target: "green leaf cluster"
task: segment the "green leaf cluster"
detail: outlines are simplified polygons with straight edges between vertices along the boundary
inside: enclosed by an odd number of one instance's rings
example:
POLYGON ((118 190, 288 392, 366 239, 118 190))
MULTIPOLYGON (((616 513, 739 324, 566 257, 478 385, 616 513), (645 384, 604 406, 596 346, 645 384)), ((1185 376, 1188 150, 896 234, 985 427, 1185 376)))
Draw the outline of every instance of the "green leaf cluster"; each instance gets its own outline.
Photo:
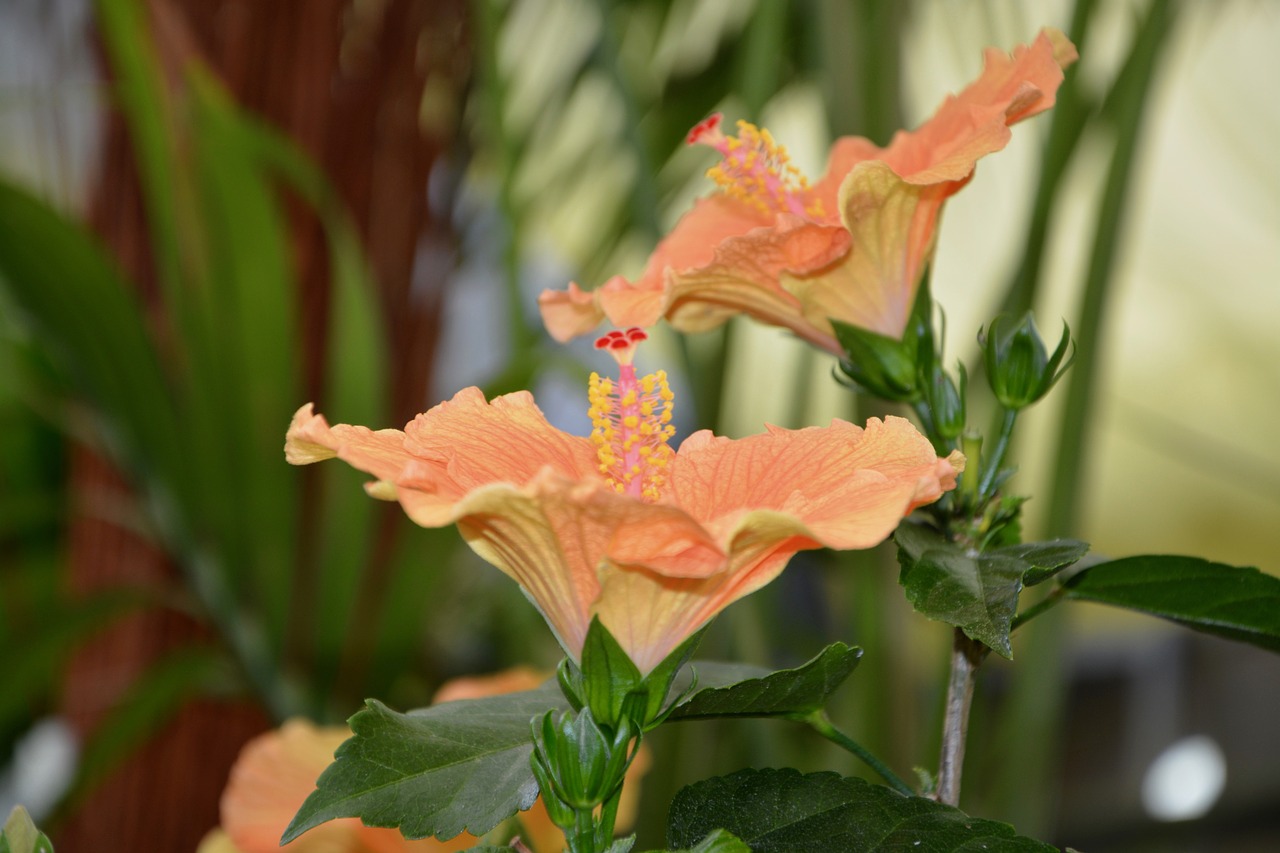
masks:
MULTIPOLYGON (((285 843, 323 822, 340 817, 359 817, 369 826, 398 827, 407 838, 435 837, 447 839, 464 830, 481 836, 518 811, 530 808, 539 790, 530 759, 534 747, 529 723, 571 710, 571 704, 552 681, 536 690, 474 700, 462 700, 400 714, 373 700, 350 720, 354 736, 343 744, 284 834, 285 843)), ((675 697, 664 718, 674 721, 749 716, 799 719, 821 709, 831 695, 852 673, 863 651, 837 642, 800 667, 774 672, 746 665, 704 662, 680 670, 669 690, 675 697)), ((612 639, 603 628, 597 641, 605 651, 612 639)), ((729 851, 734 847, 710 846, 696 850, 729 851)), ((701 837, 682 843, 688 846, 702 842, 701 837)))
POLYGON ((1025 586, 1042 582, 1080 559, 1088 550, 1087 543, 1068 539, 1009 545, 985 551, 967 549, 932 528, 912 523, 903 523, 895 533, 901 569, 899 579, 914 610, 928 617, 957 627, 970 637, 1008 658, 1012 658, 1010 636, 1020 594, 1025 586))

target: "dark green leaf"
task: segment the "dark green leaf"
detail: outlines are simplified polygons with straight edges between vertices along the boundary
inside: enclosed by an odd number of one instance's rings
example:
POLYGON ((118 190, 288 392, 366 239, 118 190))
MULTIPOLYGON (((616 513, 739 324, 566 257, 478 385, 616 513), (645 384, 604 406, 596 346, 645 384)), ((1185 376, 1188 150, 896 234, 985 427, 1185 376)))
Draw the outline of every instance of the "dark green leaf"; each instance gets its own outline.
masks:
POLYGON ((958 546, 948 545, 925 550, 914 560, 905 546, 898 551, 901 568, 899 580, 915 610, 930 618, 958 627, 969 637, 986 645, 1007 658, 1012 656, 1009 634, 1027 564, 1015 558, 993 554, 972 556, 958 546))
POLYGON ((967 636, 984 644, 1007 658, 1012 658, 1009 634, 1023 584, 1039 583, 1082 557, 1089 547, 1086 543, 1066 539, 1040 543, 1022 543, 975 554, 947 540, 941 533, 919 524, 902 524, 894 535, 899 547, 900 581, 912 606, 925 616, 959 627, 967 636))
MULTIPOLYGON (((854 672, 863 650, 837 642, 824 649, 810 661, 799 667, 770 673, 762 668, 728 664, 696 663, 692 667, 698 679, 699 689, 677 706, 670 716, 670 720, 733 717, 800 716, 823 708, 830 695, 854 672)), ((682 679, 677 679, 678 690, 682 679)))
POLYGON ((968 853, 983 850, 1048 853, 1056 848, 1016 834, 1009 824, 974 818, 954 808, 924 798, 905 797, 881 786, 827 772, 803 775, 792 769, 747 770, 697 783, 681 790, 672 803, 668 829, 668 847, 692 846, 714 829, 727 829, 757 853, 779 853, 831 851, 846 853, 887 853, 894 850, 915 853, 968 853))
POLYGON ((48 838, 38 830, 25 809, 20 805, 14 807, 0 833, 0 853, 53 853, 54 848, 48 838))
POLYGON ((1068 598, 1109 604, 1165 618, 1190 628, 1280 652, 1280 579, 1253 568, 1235 567, 1187 556, 1143 555, 1098 564, 1071 577, 1063 584, 1068 598))
POLYGON ((751 853, 751 848, 735 836, 723 829, 716 829, 709 834, 700 842, 693 847, 678 851, 655 851, 655 853, 751 853))
POLYGON ((1056 575, 1059 571, 1079 561, 1087 552, 1089 548, 1088 543, 1071 539, 1056 539, 1050 541, 1018 544, 997 549, 994 553, 1011 555, 1027 563, 1029 567, 1023 577, 1024 584, 1028 586, 1036 585, 1056 575))
POLYGON ((531 720, 551 709, 562 710, 568 707, 557 686, 553 682, 534 690, 481 699, 449 702, 406 714, 396 713, 373 699, 349 721, 355 735, 343 744, 281 839, 285 843, 323 822, 340 817, 359 817, 369 826, 396 827, 409 839, 433 836, 446 840, 465 830, 481 836, 517 811, 530 808, 539 792, 529 763, 532 749, 531 720))

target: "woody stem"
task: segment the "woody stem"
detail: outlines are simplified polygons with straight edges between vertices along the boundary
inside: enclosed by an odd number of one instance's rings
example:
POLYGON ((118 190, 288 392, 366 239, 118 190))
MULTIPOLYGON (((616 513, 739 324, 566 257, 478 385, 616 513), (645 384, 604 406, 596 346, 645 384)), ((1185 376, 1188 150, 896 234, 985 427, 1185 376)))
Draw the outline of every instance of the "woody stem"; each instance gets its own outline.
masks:
POLYGON ((975 673, 989 650, 982 644, 969 638, 957 627, 954 634, 951 669, 944 715, 941 751, 937 787, 935 798, 942 803, 954 806, 958 805, 969 715, 973 696, 975 673))

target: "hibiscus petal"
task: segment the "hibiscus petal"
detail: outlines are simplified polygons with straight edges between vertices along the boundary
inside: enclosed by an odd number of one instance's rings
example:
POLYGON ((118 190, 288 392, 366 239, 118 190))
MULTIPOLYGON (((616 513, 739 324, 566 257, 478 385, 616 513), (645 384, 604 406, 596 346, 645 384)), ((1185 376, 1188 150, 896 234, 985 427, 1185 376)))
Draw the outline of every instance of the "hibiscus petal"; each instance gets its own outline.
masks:
POLYGON ((575 282, 571 282, 566 291, 544 290, 538 297, 539 308, 545 325, 550 335, 559 342, 564 342, 592 331, 604 318, 604 313, 593 293, 582 290, 575 282))
POLYGON ((323 416, 313 414, 311 403, 296 413, 286 438, 286 460, 298 465, 336 457, 378 479, 365 487, 373 497, 399 501, 415 523, 429 527, 445 526, 454 520, 454 504, 474 488, 494 482, 525 484, 547 467, 572 480, 595 476, 596 454, 588 439, 563 433, 550 425, 527 392, 518 392, 486 401, 479 388, 465 388, 448 401, 419 416, 402 431, 390 429, 375 432, 365 427, 341 424, 330 427, 323 416))
POLYGON ((984 73, 958 95, 947 98, 931 119, 914 132, 897 134, 884 154, 884 160, 908 182, 922 184, 967 180, 979 158, 1004 148, 1010 137, 1009 126, 1051 108, 1063 78, 1063 68, 1076 58, 1074 47, 1059 31, 1046 29, 1029 45, 1016 47, 1011 55, 992 47, 984 52, 984 73))
POLYGON ((937 495, 955 485, 956 463, 939 459, 928 441, 906 420, 894 417, 870 420, 865 429, 837 420, 829 426, 792 430, 770 428, 767 433, 735 441, 702 438, 692 447, 683 444, 671 466, 671 498, 716 535, 722 547, 731 554, 742 545, 735 540, 760 522, 749 513, 770 510, 793 516, 799 526, 789 530, 779 527, 776 535, 808 535, 821 545, 843 549, 871 547, 889 536, 904 515, 927 494, 937 495))
POLYGON ((471 387, 458 392, 453 398, 416 417, 406 428, 405 448, 426 466, 431 466, 433 478, 443 477, 448 491, 459 496, 476 487, 493 482, 525 483, 547 466, 570 479, 592 478, 598 464, 595 449, 588 439, 563 432, 550 425, 527 390, 505 395, 488 402, 479 388, 471 387))
MULTIPOLYGON (((899 337, 905 329, 926 260, 932 255, 937 222, 952 186, 917 186, 904 181, 883 161, 866 161, 853 168, 841 186, 838 206, 853 247, 838 264, 813 276, 799 276, 783 273, 779 282, 799 302, 805 322, 832 335, 829 317, 891 337, 899 337)), ((827 348, 840 353, 839 345, 827 348)))
POLYGON ((723 569, 724 557, 701 526, 678 507, 644 503, 619 495, 602 483, 571 483, 546 470, 524 490, 498 484, 477 490, 458 503, 454 511, 459 530, 475 552, 518 582, 541 611, 567 653, 577 658, 601 590, 598 569, 607 564, 643 565, 656 573, 667 572, 695 575, 707 575, 723 569))

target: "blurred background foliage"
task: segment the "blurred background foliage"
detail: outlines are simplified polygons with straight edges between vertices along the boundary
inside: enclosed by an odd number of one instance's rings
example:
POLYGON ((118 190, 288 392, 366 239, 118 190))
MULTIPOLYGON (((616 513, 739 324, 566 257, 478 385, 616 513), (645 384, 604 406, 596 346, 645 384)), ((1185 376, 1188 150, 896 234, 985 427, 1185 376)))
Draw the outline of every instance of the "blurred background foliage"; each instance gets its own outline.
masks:
MULTIPOLYGON (((0 800, 41 797, 54 840, 66 849, 189 850, 213 823, 226 771, 244 739, 291 714, 337 722, 372 695, 400 708, 422 705, 448 676, 558 658, 548 632, 510 583, 469 554, 453 531, 422 531, 362 493, 360 476, 340 466, 293 470, 281 458, 290 413, 309 399, 334 420, 396 426, 468 383, 495 393, 531 386, 553 423, 586 433, 582 385, 595 356, 587 346, 557 347, 542 333, 533 303, 539 289, 639 272, 651 247, 707 185, 708 154, 682 144, 688 128, 715 109, 768 126, 814 177, 834 136, 859 133, 882 145, 978 74, 983 46, 1013 47, 1047 24, 1066 30, 1082 51, 1052 113, 1022 128, 948 207, 932 277, 955 357, 974 362, 974 332, 998 310, 1035 310, 1046 332, 1067 318, 1082 348, 1072 375, 1026 425, 1016 447, 1029 536, 1079 535, 1105 555, 1179 551, 1274 571, 1280 473, 1270 427, 1279 411, 1275 321, 1280 315, 1280 174, 1268 152, 1280 135, 1280 111, 1251 92, 1276 74, 1280 8, 1269 2, 1053 2, 624 0, 332 0, 257 4, 243 0, 10 0, 0 5, 0 678, 0 800)), ((1035 835, 1090 849, 1274 850, 1280 776, 1271 765, 1280 670, 1262 654, 1088 609, 1053 613, 1015 643, 1016 664, 983 673, 962 806, 1035 835), (1181 736, 1211 735, 1227 757, 1225 797, 1192 831, 1163 829, 1142 812, 1140 780, 1154 757, 1181 736)), ((888 550, 848 560, 803 554, 779 582, 730 611, 709 635, 703 654, 794 665, 834 638, 864 645, 868 656, 832 715, 901 771, 934 764, 948 632, 908 613, 888 550)), ((774 330, 737 322, 689 339, 662 333, 649 356, 678 374, 681 431, 709 426, 729 435, 882 413, 831 382, 831 361, 774 330)), ((731 725, 659 731, 641 826, 656 827, 679 784, 749 764, 860 772, 843 755, 785 727, 731 725)))

